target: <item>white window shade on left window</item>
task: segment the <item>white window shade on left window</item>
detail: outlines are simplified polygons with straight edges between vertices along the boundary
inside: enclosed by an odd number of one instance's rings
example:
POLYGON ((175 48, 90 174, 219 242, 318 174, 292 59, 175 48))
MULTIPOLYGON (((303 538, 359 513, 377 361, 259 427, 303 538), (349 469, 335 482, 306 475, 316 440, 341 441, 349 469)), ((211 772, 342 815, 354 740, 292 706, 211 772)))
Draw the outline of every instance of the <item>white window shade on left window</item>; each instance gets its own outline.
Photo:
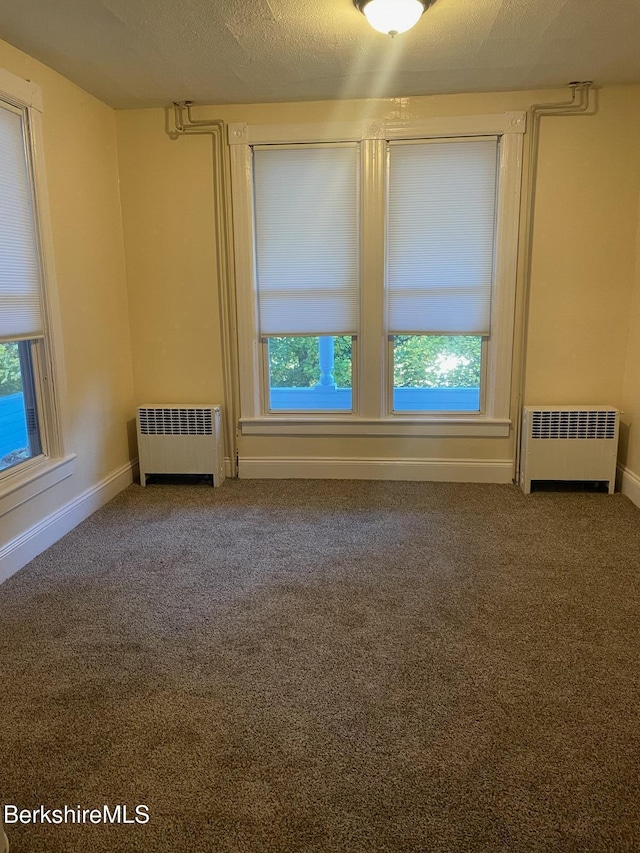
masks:
POLYGON ((41 300, 41 273, 34 215, 29 164, 25 142, 25 113, 3 104, 0 111, 0 341, 15 341, 41 338, 45 333, 41 300))
POLYGON ((318 147, 256 148, 254 154, 255 245, 260 335, 265 336, 308 335, 354 335, 358 331, 359 301, 358 146, 335 145, 318 147))

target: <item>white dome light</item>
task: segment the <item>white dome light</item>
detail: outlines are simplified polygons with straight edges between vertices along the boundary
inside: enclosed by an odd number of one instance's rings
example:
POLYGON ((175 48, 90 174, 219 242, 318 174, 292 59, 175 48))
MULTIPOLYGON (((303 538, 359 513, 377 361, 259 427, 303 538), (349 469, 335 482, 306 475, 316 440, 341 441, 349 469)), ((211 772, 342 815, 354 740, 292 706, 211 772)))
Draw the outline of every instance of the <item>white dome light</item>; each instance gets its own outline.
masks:
POLYGON ((382 33, 392 36, 408 31, 416 24, 424 12, 427 5, 423 0, 363 0, 356 0, 355 4, 363 13, 373 28, 382 33))

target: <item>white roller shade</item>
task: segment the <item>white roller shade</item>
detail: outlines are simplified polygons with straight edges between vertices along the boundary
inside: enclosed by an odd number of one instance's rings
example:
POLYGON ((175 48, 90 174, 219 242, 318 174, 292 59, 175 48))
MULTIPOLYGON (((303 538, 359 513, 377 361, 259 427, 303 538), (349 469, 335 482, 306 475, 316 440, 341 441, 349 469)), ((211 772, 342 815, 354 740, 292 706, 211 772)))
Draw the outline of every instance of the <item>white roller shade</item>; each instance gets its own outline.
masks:
POLYGON ((261 335, 269 336, 302 334, 355 334, 358 327, 359 305, 358 166, 358 151, 355 146, 313 147, 302 146, 297 148, 259 149, 254 151, 255 224, 258 297, 261 335))
POLYGON ((495 218, 497 179, 497 138, 479 140, 392 145, 390 149, 389 170, 387 283, 388 329, 390 333, 426 333, 488 335, 490 331, 490 315, 494 260, 495 218))
POLYGON ((43 320, 41 303, 40 270, 29 177, 23 133, 23 115, 0 104, 0 341, 35 338, 43 336, 43 320))

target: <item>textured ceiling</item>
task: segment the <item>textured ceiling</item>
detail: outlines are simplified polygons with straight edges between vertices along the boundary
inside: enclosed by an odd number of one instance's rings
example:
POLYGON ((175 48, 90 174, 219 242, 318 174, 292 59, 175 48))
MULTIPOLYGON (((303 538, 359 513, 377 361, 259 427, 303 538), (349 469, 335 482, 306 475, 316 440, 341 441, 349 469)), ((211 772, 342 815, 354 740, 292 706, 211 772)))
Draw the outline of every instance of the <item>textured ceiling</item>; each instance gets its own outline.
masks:
POLYGON ((29 53, 115 108, 158 106, 183 98, 209 104, 403 96, 422 94, 560 87, 572 80, 592 79, 598 84, 640 82, 640 0, 436 0, 413 31, 393 39, 374 32, 349 0, 114 0, 0 0, 0 38, 29 53))

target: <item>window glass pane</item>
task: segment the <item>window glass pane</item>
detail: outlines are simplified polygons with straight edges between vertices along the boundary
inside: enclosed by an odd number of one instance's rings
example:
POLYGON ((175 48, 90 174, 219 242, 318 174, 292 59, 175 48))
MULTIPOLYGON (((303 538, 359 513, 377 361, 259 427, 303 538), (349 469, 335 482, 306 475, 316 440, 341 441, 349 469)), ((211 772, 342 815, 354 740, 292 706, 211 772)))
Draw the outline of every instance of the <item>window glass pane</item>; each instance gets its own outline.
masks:
POLYGON ((323 336, 319 337, 297 336, 293 337, 273 337, 268 339, 269 377, 269 407, 271 411, 352 411, 352 336, 323 336))
POLYGON ((482 338, 477 336, 396 335, 393 340, 394 378, 393 411, 463 411, 476 412, 480 410, 480 394, 482 338))
POLYGON ((30 344, 27 342, 0 343, 0 471, 9 468, 41 453, 35 404, 35 392, 31 365, 30 344))

